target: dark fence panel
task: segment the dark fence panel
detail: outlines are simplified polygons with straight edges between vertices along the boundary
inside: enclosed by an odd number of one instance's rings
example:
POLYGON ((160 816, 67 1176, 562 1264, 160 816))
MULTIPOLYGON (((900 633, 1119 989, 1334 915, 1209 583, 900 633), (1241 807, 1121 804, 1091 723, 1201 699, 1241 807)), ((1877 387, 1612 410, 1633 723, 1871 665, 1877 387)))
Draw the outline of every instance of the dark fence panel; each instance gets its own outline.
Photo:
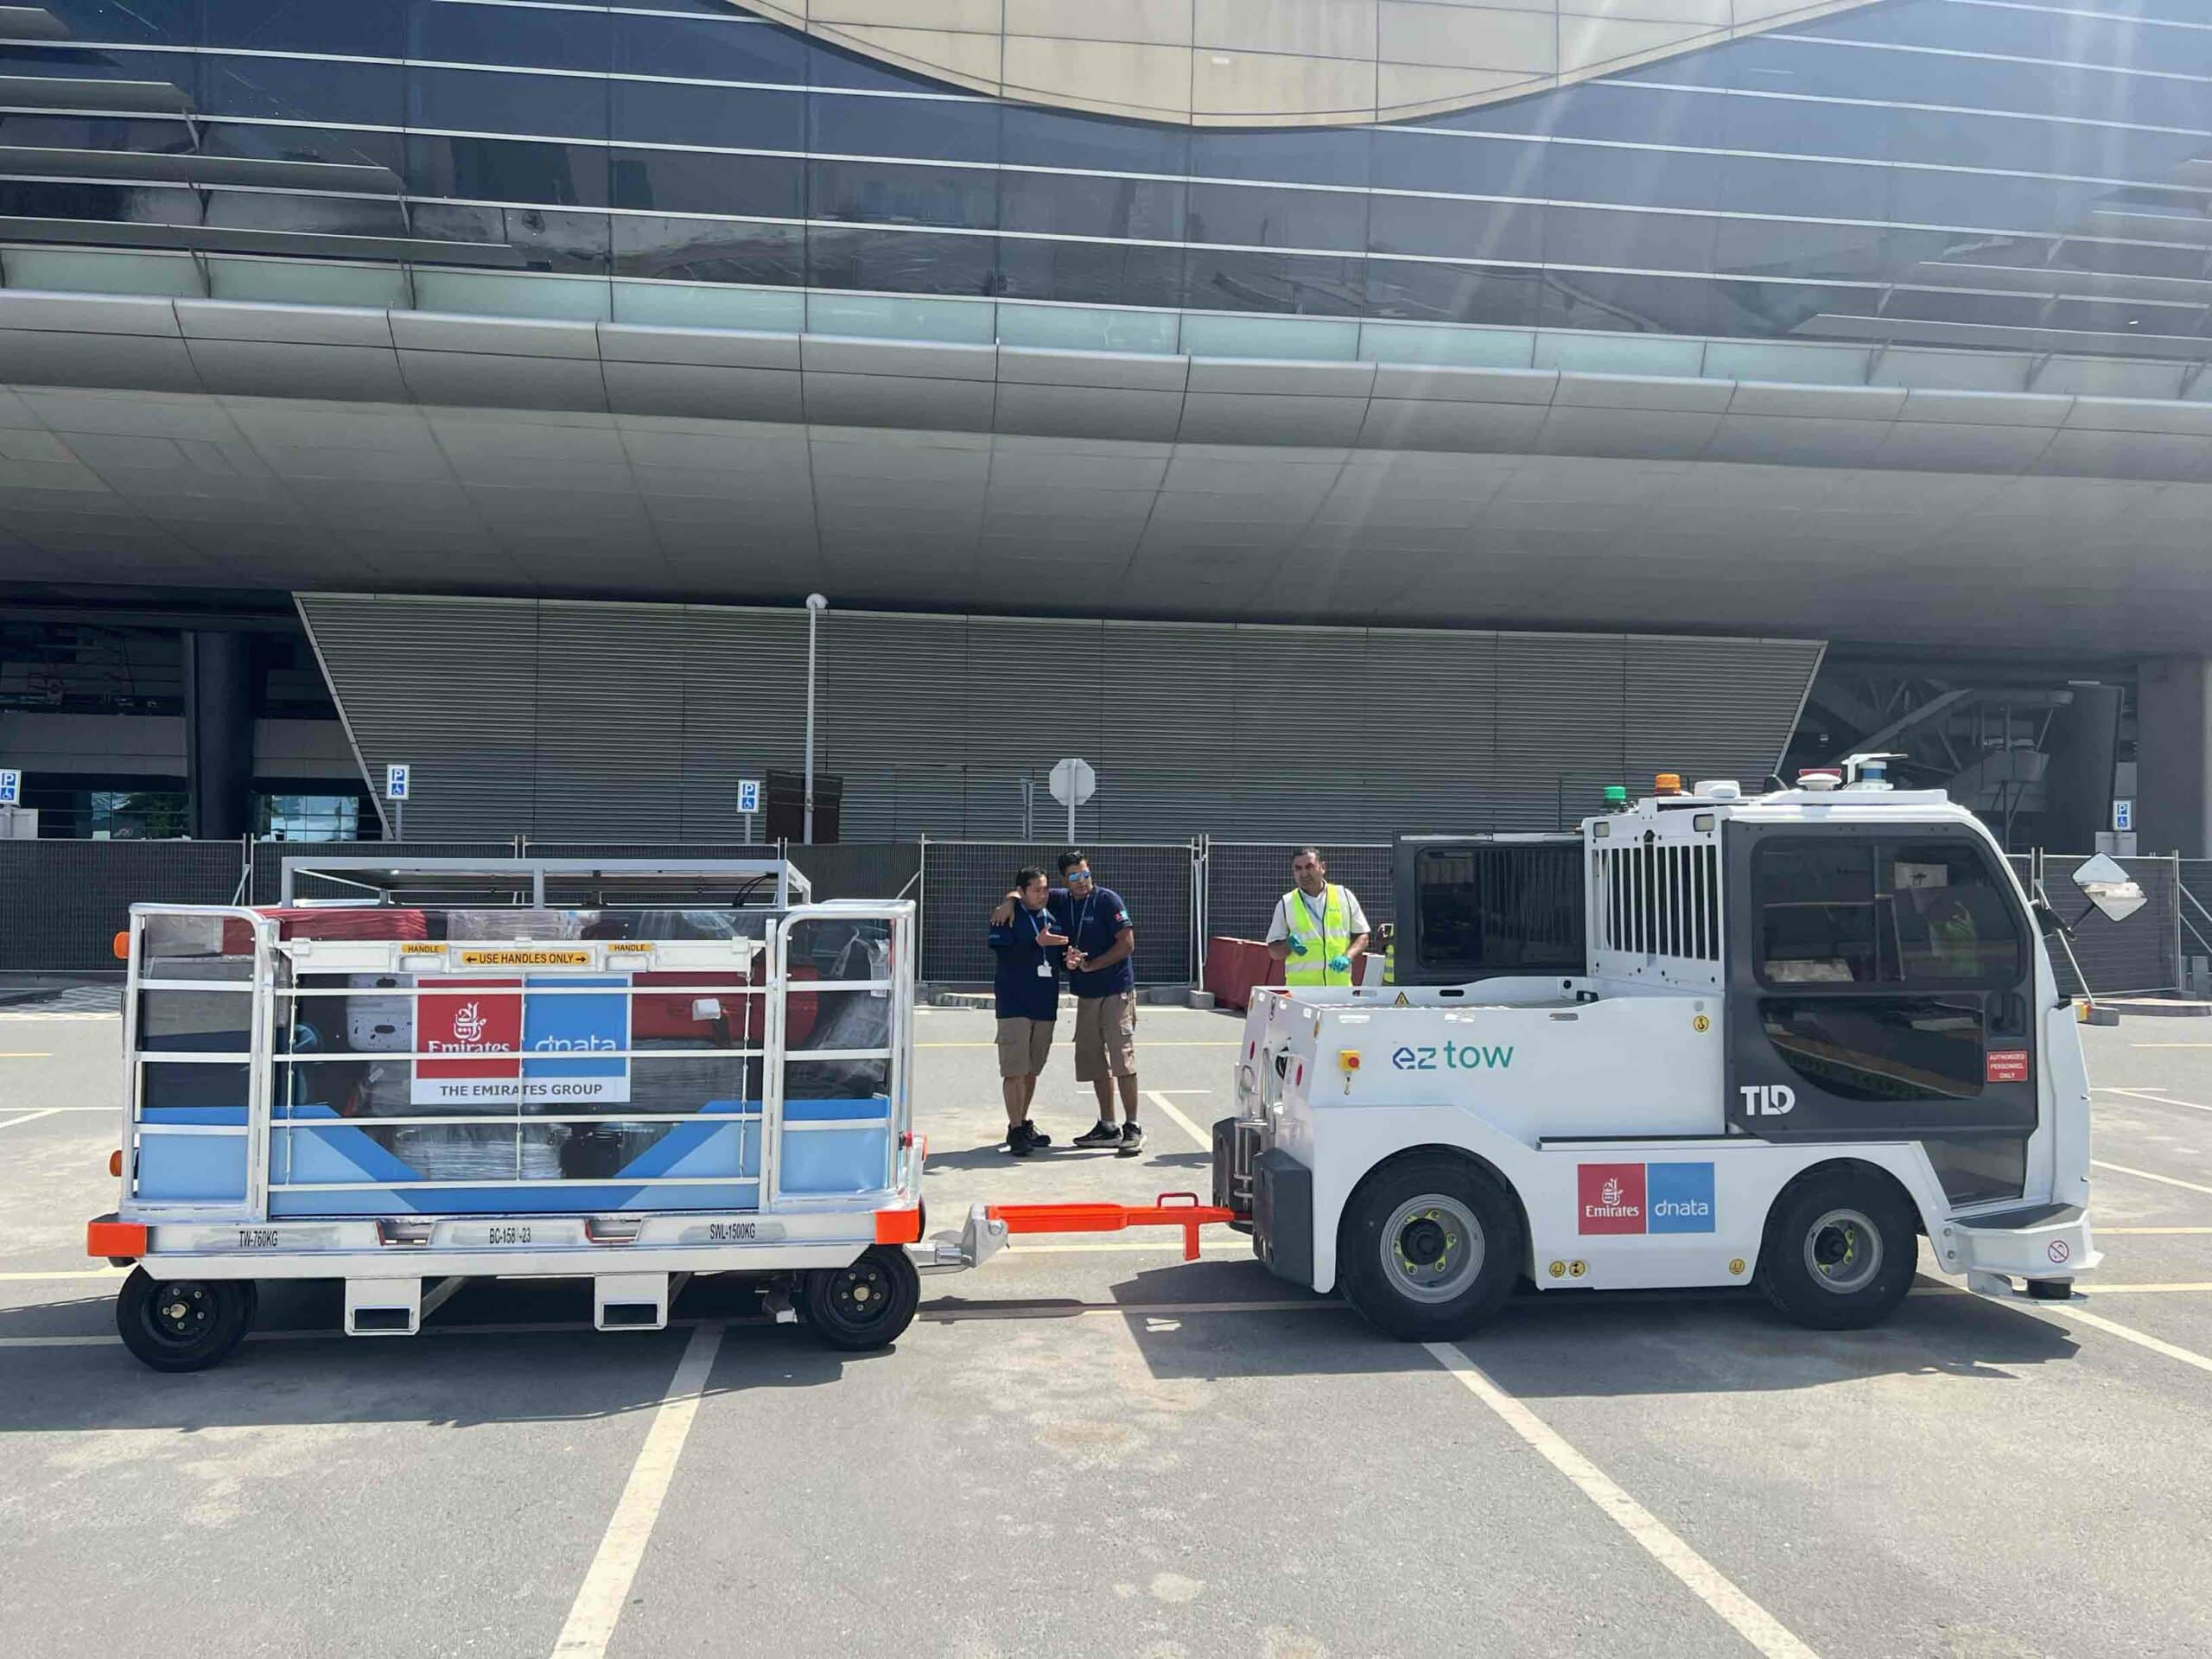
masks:
MULTIPOLYGON (((1207 849, 1205 927, 1210 936, 1262 939, 1266 936, 1276 903, 1294 884, 1290 873, 1291 860, 1307 842, 1210 842, 1207 849)), ((1353 892, 1374 930, 1395 920, 1395 896, 1391 846, 1388 843, 1325 843, 1319 846, 1331 880, 1353 892)))
MULTIPOLYGON (((1050 872, 1061 843, 930 842, 924 846, 922 978, 934 983, 986 983, 993 977, 994 963, 988 942, 988 916, 1022 866, 1034 864, 1050 872)), ((1085 847, 1099 883, 1122 896, 1136 932, 1135 976, 1141 984, 1185 984, 1193 980, 1193 849, 1186 844, 1093 845, 1085 847)))
POLYGON ((2179 861, 2180 877, 2181 950, 2184 957, 2212 958, 2212 860, 2183 860, 2179 861))
POLYGON ((919 898, 923 862, 923 843, 913 842, 790 845, 785 855, 812 884, 815 899, 919 898))
POLYGON ((112 951, 112 937, 127 925, 129 907, 137 901, 226 906, 236 899, 245 868, 245 844, 236 842, 50 840, 0 842, 0 970, 79 972, 119 969, 112 951))
MULTIPOLYGON (((2073 996, 2086 989, 2099 996, 2180 988, 2181 975, 2177 942, 2179 896, 2174 860, 2152 858, 2121 858, 2117 861, 2145 891, 2146 904, 2120 923, 2112 922, 2097 910, 2070 875, 2090 855, 2041 854, 2044 890, 2058 915, 2072 926, 2072 963, 2055 939, 2049 947, 2062 992, 2073 996)), ((2034 855, 2017 855, 2012 860, 2024 883, 2031 883, 2034 855)))

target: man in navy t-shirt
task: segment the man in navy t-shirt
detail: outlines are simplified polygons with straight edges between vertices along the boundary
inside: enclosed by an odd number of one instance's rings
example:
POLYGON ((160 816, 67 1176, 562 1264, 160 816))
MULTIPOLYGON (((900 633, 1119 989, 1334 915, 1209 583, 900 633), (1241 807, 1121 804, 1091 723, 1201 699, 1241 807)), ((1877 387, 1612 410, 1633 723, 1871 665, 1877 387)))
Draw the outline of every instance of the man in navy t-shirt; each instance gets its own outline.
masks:
POLYGON ((1007 1150, 1020 1157, 1050 1144, 1049 1137, 1037 1131, 1029 1119, 1030 1106, 1052 1043, 1058 1000, 1058 960, 1070 943, 1047 907, 1047 884, 1044 870, 1031 866, 1018 872, 1016 887, 992 917, 988 940, 996 959, 994 989, 1002 1094, 1008 1121, 1007 1150))
POLYGON ((1099 1122, 1074 1142, 1080 1147, 1115 1147, 1121 1156, 1135 1156, 1142 1150, 1143 1135, 1138 1121, 1139 1093, 1134 1040, 1136 1016, 1133 957, 1135 938, 1132 920, 1120 894, 1096 883, 1084 852, 1071 848, 1057 859, 1065 887, 1052 890, 1047 904, 1060 931, 1067 936, 1071 988, 1077 1000, 1075 1065, 1077 1082, 1091 1082, 1098 1103, 1099 1122), (1115 1126, 1115 1100, 1118 1086, 1122 1124, 1115 1126))

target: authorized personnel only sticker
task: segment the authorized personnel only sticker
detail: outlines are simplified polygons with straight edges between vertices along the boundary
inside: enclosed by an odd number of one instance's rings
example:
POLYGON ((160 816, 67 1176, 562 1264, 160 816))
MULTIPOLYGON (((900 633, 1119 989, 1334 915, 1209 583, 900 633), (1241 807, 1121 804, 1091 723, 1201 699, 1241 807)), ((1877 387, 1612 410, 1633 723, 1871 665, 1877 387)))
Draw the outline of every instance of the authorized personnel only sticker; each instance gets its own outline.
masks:
POLYGON ((1986 1081, 1992 1084, 2027 1082, 2030 1077, 2029 1055, 2024 1049, 1987 1051, 1986 1057, 1986 1081))

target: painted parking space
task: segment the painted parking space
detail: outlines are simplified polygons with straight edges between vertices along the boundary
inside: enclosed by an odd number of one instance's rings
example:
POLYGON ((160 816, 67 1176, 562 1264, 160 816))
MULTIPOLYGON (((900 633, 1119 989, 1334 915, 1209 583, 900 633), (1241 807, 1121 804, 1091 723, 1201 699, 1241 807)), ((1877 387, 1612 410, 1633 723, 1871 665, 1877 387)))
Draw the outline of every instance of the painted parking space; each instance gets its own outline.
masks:
MULTIPOLYGON (((1769 1653, 2089 1651, 2118 1619, 2152 1652, 2212 1644, 2212 1611, 2179 1591, 2212 1543, 2199 1503, 2212 1376, 2171 1355, 2212 1353, 2212 1195, 2103 1170, 2095 1181, 2107 1294, 2038 1312, 1987 1303, 1929 1278, 1885 1328, 1824 1338, 1783 1324, 1747 1293, 1524 1297, 1459 1351, 1465 1366, 1376 1338, 1344 1308, 1274 1281, 1226 1233, 1188 1265, 1169 1237, 1025 1242, 975 1274, 925 1281, 923 1316, 891 1355, 839 1357, 711 1281, 693 1286, 662 1336, 594 1334, 580 1286, 493 1283, 463 1291, 414 1342, 341 1339, 329 1287, 296 1286, 267 1299, 262 1331, 222 1370, 184 1379, 144 1373, 112 1339, 113 1276, 76 1254, 84 1212, 111 1204, 102 1115, 60 1113, 0 1135, 0 1363, 26 1382, 0 1405, 0 1499, 38 1516, 74 1504, 77 1518, 39 1529, 16 1594, 38 1650, 68 1654, 125 1640, 123 1625, 85 1609, 94 1561, 136 1550, 130 1598, 188 1575, 188 1602, 302 1539, 344 1559, 306 1592, 274 1595, 246 1624, 245 1645, 289 1650, 591 1656, 728 1651, 732 1637, 795 1655, 902 1643, 920 1652, 1343 1653, 1440 1646, 1520 1653, 1769 1653), (2063 1491, 2055 1512, 2019 1501, 2036 1490, 2063 1491)), ((1027 1160, 1004 1153, 986 1015, 933 1013, 919 1058, 932 1225, 949 1225, 969 1202, 1204 1192, 1231 1020, 1147 1009, 1142 1157, 1070 1149, 1091 1108, 1057 1055, 1033 1115, 1063 1145, 1027 1160)), ((2099 1160, 2191 1182, 2212 1119, 2100 1096, 2099 1160)), ((22 1039, 93 1072, 112 1062, 113 1026, 22 1039)), ((167 1644, 181 1653, 238 1651, 239 1630, 210 1627, 167 1644)))

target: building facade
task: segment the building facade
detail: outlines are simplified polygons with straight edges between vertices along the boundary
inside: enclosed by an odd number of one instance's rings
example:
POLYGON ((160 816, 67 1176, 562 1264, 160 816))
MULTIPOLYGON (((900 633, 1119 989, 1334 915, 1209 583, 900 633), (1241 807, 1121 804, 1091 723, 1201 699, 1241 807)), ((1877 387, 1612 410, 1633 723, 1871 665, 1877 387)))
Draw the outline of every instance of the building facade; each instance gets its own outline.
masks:
MULTIPOLYGON (((197 637, 206 612, 282 613, 297 594, 482 598, 519 650, 550 602, 783 607, 817 589, 899 636, 884 661, 923 660, 949 619, 1088 618, 1198 626, 1198 685, 1248 684, 1243 629, 1333 629, 1277 645, 1289 685, 1381 672, 1370 719, 1455 683, 1382 630, 1430 630, 1460 669, 1510 635, 1609 637, 1725 679, 1757 641, 1925 658, 1948 690, 2158 679, 2198 694, 2110 700, 2135 754, 2162 776, 2203 777, 2212 356, 2212 34, 2185 4, 1911 0, 1794 8, 1723 0, 1493 7, 1318 0, 1177 7, 394 0, 312 7, 258 0, 58 0, 0 10, 0 597, 28 626, 125 603, 197 637)), ((433 671, 352 646, 321 653, 357 760, 378 765, 377 721, 433 671)), ((1763 680, 1757 717, 1676 687, 1675 708, 1783 753, 1812 669, 1763 680)), ((1535 726, 1563 811, 1643 748, 1535 726)), ((1190 696, 1135 770, 1150 777, 1236 738, 1218 696, 1190 696)), ((220 668, 201 677, 198 747, 236 756, 254 708, 220 668)), ((936 702, 925 671, 906 717, 957 725, 963 758, 997 741, 1001 698, 936 702)), ((776 689, 729 705, 733 752, 792 764, 776 689)), ((2144 844, 2206 851, 2202 785, 2163 793, 2144 844)), ((500 730, 512 679, 440 682, 456 729, 500 730)), ((649 618, 664 648, 707 653, 728 618, 675 609, 649 618)), ((1565 650, 1527 695, 1564 708, 1589 693, 1591 664, 1565 650)), ((245 827, 235 757, 201 827, 245 827)), ((1142 672, 1128 657, 1055 658, 1023 674, 1142 672)), ((1897 711, 1826 721, 1839 748, 1881 734, 1897 711)), ((1478 776, 1497 758, 1496 737, 1423 763, 1478 776)), ((317 639, 358 601, 301 602, 317 639)), ((1379 761, 1376 788, 1418 791, 1421 772, 1379 761)), ((926 805, 899 829, 958 832, 926 805)), ((1980 766, 1948 740, 1930 771, 1980 766)))

